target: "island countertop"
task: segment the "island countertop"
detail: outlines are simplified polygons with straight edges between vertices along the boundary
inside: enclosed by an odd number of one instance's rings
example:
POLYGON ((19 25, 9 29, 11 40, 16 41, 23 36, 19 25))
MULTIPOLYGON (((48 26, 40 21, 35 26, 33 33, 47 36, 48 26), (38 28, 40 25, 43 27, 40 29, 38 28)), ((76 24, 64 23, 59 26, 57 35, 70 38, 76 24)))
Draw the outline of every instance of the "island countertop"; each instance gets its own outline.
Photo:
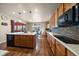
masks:
POLYGON ((26 32, 28 33, 20 32, 16 32, 12 33, 8 33, 8 35, 35 35, 35 32, 26 32))

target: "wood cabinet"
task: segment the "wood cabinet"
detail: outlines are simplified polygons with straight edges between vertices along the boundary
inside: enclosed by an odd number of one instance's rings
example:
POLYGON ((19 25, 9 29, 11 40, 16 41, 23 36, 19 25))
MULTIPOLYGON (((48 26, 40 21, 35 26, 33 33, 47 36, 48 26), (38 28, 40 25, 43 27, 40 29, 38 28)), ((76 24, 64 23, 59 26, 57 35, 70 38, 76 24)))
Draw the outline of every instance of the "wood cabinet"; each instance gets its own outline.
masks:
POLYGON ((58 19, 58 9, 56 9, 55 14, 55 27, 57 27, 58 23, 57 25, 58 19))
POLYGON ((56 54, 56 42, 55 38, 51 37, 51 49, 53 53, 54 57, 56 54))
POLYGON ((47 40, 49 44, 50 48, 51 49, 54 56, 75 56, 75 54, 73 53, 64 46, 61 44, 63 43, 61 43, 52 36, 51 35, 47 33, 47 40))
POLYGON ((33 36, 29 35, 15 35, 14 43, 15 41, 14 45, 16 46, 23 47, 34 48, 36 44, 35 36, 31 35, 33 36))
POLYGON ((53 38, 48 34, 47 35, 47 40, 49 44, 50 48, 52 51, 53 55, 55 55, 55 39, 53 38))
POLYGON ((76 56, 76 55, 72 53, 72 52, 67 49, 67 56, 76 56))
POLYGON ((73 6, 77 3, 64 3, 64 12, 65 12, 71 8, 73 7, 71 6, 73 6))
POLYGON ((54 12, 50 19, 49 24, 50 29, 51 28, 55 26, 55 14, 54 12))
POLYGON ((63 6, 64 8, 63 4, 64 3, 60 4, 59 8, 58 9, 58 17, 62 15, 63 15, 64 11, 63 6))
POLYGON ((51 39, 50 35, 47 34, 47 38, 50 48, 51 46, 51 39))
POLYGON ((56 42, 56 56, 65 56, 65 48, 62 44, 57 41, 56 42))
POLYGON ((57 11, 54 11, 49 21, 49 27, 51 28, 55 26, 57 26, 57 22, 58 18, 59 17, 65 13, 65 12, 71 8, 73 7, 71 6, 73 6, 77 3, 61 3, 60 6, 55 10, 57 11))

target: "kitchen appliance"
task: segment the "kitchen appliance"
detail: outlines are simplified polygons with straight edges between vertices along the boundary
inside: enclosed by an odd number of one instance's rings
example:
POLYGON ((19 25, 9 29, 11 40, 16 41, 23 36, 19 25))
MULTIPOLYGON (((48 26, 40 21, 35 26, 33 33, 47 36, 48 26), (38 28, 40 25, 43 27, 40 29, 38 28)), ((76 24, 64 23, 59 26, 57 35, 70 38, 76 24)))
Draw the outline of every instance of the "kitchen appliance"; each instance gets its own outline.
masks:
POLYGON ((63 15, 59 17, 58 20, 58 27, 62 27, 66 26, 66 21, 64 15, 63 15))
POLYGON ((67 11, 62 15, 58 18, 58 27, 64 27, 71 26, 73 22, 73 11, 74 10, 70 9, 67 11))
POLYGON ((76 5, 72 7, 73 11, 73 25, 79 25, 79 4, 76 4, 76 5))

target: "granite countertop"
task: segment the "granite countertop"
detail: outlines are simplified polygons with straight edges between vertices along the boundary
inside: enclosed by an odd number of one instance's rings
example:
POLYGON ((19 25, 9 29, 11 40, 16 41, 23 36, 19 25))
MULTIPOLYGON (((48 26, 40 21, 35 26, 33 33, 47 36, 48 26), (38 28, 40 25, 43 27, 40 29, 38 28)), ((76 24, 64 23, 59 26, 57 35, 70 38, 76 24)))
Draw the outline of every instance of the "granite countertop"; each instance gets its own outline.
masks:
MULTIPOLYGON (((48 34, 55 38, 57 41, 59 41, 62 45, 65 46, 66 48, 69 49, 70 51, 73 52, 75 55, 79 56, 79 44, 68 44, 68 43, 65 43, 62 41, 60 40, 59 39, 53 36, 53 33, 52 32, 49 32, 47 31, 48 34)), ((55 33, 54 34, 55 34, 55 33)), ((57 34, 58 35, 58 34, 57 34)))
POLYGON ((13 33, 7 33, 10 35, 35 35, 37 33, 33 32, 26 32, 28 33, 20 32, 15 32, 13 33))

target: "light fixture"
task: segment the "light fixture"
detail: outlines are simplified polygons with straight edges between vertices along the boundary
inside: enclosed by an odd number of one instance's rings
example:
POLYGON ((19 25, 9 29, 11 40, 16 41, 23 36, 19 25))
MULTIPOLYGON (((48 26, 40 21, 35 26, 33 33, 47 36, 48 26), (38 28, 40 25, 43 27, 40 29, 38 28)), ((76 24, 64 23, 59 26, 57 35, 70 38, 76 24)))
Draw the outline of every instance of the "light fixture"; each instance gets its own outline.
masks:
POLYGON ((17 21, 21 22, 23 21, 19 20, 17 21))
POLYGON ((23 13, 19 12, 17 13, 20 15, 23 13))
POLYGON ((32 12, 33 11, 29 11, 30 15, 32 12))
POLYGON ((25 13, 25 10, 23 10, 23 13, 25 13))
POLYGON ((77 4, 76 7, 77 8, 78 8, 77 4))
POLYGON ((37 8, 33 11, 38 12, 38 9, 37 8))
MULTIPOLYGON (((26 12, 24 9, 21 13, 21 11, 15 13, 19 13, 17 14, 21 15, 21 14, 26 12)), ((14 15, 15 14, 14 10, 12 13, 14 15)))
POLYGON ((12 14, 15 14, 15 12, 12 12, 12 14))

